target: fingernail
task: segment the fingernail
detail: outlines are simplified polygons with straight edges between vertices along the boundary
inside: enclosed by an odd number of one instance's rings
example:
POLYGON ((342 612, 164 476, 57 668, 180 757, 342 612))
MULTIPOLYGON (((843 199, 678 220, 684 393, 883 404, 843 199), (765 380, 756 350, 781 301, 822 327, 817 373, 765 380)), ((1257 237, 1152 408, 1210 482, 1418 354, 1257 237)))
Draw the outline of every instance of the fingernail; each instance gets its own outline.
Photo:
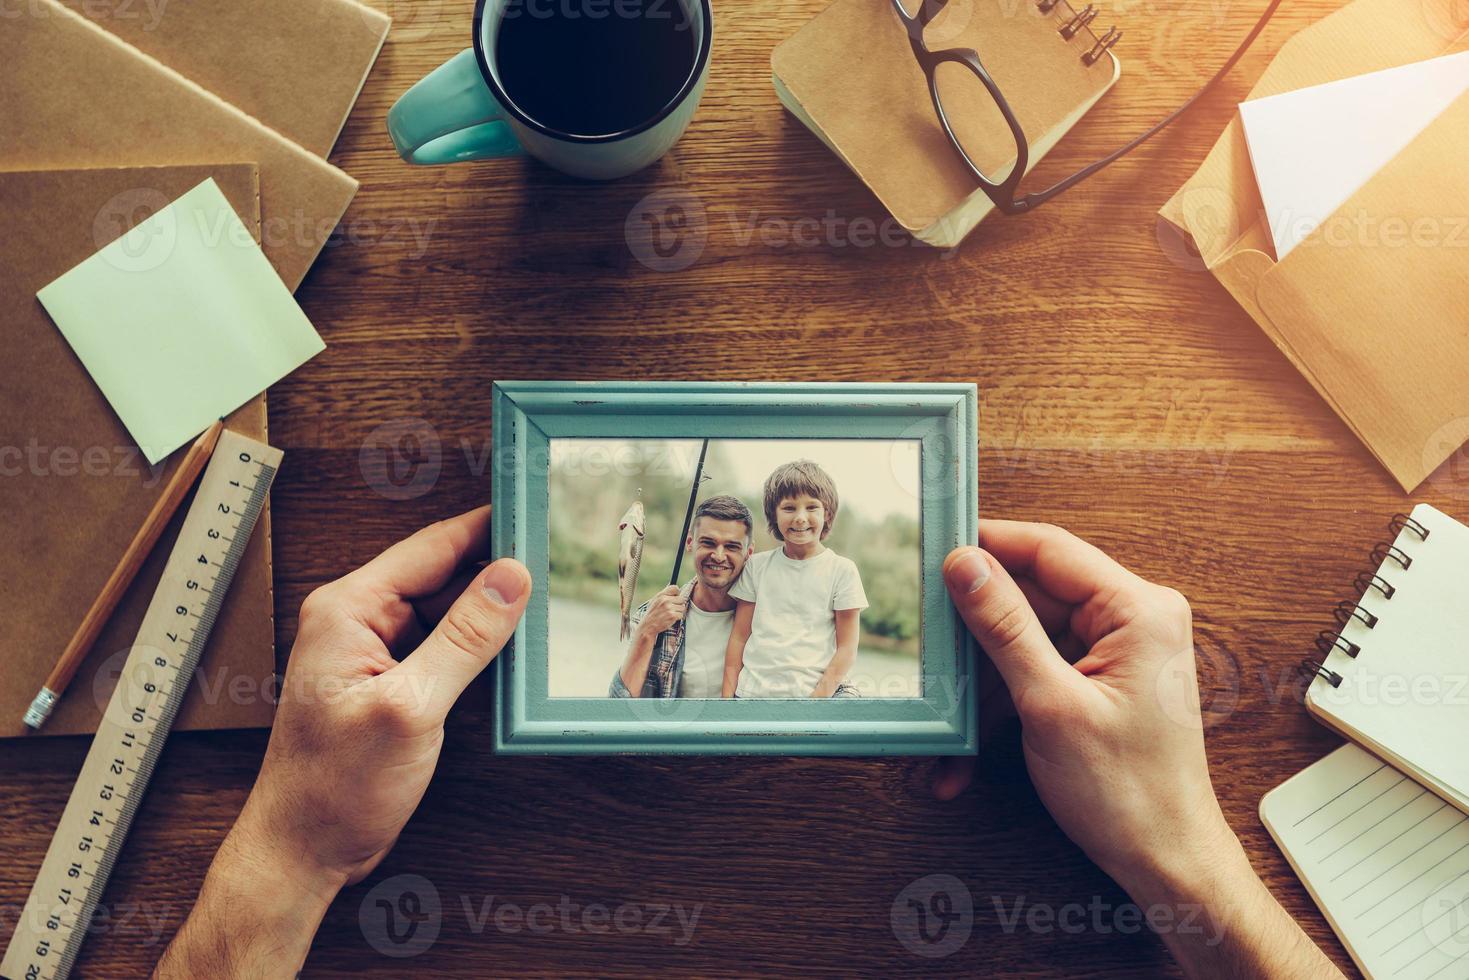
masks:
POLYGON ((519 599, 524 589, 525 577, 518 566, 511 559, 503 559, 489 566, 480 584, 485 594, 491 601, 500 605, 511 605, 519 599))
POLYGON ((979 550, 975 549, 967 552, 952 563, 947 573, 947 577, 955 591, 967 594, 977 591, 987 583, 991 576, 991 569, 985 556, 979 550))

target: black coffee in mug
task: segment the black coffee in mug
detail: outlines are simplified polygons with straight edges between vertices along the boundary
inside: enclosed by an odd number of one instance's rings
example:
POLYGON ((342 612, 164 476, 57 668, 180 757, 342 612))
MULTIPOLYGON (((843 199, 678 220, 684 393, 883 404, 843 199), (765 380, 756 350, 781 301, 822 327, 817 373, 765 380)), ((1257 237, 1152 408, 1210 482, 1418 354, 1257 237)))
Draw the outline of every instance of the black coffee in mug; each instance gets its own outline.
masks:
POLYGON ((652 120, 668 107, 692 75, 700 37, 681 0, 511 0, 502 15, 494 44, 498 81, 515 106, 542 126, 570 135, 601 136, 630 130, 652 120))

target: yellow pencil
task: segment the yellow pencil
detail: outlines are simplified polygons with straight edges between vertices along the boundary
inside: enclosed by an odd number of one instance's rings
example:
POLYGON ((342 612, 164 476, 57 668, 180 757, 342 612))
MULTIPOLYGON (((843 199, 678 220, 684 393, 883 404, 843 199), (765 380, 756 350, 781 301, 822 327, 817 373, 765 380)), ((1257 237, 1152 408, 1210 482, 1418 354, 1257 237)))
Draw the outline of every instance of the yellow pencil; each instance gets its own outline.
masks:
POLYGON ((25 725, 37 730, 42 726, 90 650, 101 630, 170 520, 205 467, 225 425, 222 419, 212 425, 193 445, 132 541, 24 716, 25 725))

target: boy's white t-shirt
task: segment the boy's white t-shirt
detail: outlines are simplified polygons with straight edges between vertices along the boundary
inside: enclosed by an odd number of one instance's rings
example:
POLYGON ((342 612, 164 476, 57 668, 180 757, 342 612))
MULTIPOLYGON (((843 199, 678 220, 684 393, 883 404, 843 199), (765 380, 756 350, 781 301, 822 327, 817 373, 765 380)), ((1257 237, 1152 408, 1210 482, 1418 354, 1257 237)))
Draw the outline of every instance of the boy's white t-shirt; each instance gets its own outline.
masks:
POLYGON ((735 693, 742 698, 803 697, 810 696, 836 651, 835 611, 866 608, 868 604, 856 563, 828 549, 813 558, 798 560, 787 557, 781 547, 751 557, 729 593, 730 597, 755 603, 751 634, 745 646, 743 665, 735 693))
POLYGON ((734 611, 706 612, 690 601, 685 622, 684 661, 678 695, 684 698, 717 698, 721 696, 725 659, 734 611))

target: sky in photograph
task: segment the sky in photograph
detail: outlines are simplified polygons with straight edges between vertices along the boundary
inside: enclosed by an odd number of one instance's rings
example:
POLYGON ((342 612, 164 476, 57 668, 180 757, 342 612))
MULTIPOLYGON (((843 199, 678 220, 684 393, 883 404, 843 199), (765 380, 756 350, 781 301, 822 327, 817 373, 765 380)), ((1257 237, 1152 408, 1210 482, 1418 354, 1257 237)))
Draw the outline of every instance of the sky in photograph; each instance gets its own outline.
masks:
MULTIPOLYGON (((711 439, 711 453, 717 442, 732 472, 717 472, 707 469, 701 497, 723 492, 733 493, 759 514, 764 480, 778 465, 803 458, 812 459, 830 474, 838 490, 840 505, 861 513, 866 520, 879 521, 892 514, 919 519, 919 443, 915 440, 843 440, 711 439)), ((701 444, 699 440, 552 439, 551 465, 557 468, 570 464, 596 473, 596 467, 641 466, 650 444, 660 448, 647 468, 662 478, 691 482, 701 444)))

